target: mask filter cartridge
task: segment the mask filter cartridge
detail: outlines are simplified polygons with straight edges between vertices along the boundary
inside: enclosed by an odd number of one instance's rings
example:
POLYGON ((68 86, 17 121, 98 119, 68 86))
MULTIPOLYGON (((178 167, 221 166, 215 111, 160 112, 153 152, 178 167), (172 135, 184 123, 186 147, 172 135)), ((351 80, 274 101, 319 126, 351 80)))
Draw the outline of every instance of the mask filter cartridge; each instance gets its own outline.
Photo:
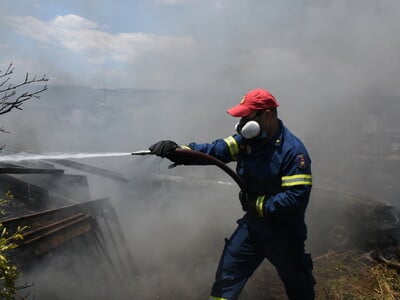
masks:
POLYGON ((247 139, 251 139, 256 137, 260 134, 261 128, 260 130, 260 125, 255 121, 248 121, 242 128, 238 122, 235 127, 236 131, 240 134, 245 138, 247 139))

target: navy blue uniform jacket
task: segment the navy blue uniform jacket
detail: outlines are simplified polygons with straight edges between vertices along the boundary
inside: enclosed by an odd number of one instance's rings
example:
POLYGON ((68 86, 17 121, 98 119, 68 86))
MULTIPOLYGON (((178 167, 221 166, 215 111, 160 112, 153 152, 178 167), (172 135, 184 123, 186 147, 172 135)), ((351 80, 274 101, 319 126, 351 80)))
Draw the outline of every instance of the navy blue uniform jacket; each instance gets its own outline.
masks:
POLYGON ((226 163, 237 161, 236 173, 243 179, 251 196, 256 197, 256 214, 246 214, 243 219, 252 230, 261 230, 267 234, 282 233, 288 234, 296 238, 306 239, 307 229, 304 221, 306 208, 308 203, 312 184, 311 161, 304 144, 286 128, 279 119, 279 129, 276 135, 268 141, 262 140, 247 140, 237 133, 224 139, 218 139, 210 143, 191 143, 187 146, 191 149, 206 153, 217 158, 226 163))

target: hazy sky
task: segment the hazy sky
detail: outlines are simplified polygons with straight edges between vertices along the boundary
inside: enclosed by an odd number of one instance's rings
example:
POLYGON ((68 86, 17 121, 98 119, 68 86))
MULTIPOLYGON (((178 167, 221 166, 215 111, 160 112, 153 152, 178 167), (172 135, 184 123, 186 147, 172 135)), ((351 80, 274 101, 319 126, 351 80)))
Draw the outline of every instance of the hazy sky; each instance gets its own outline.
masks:
POLYGON ((94 1, 2 0, 0 4, 0 21, 3 37, 0 43, 0 64, 2 71, 11 60, 19 72, 47 73, 53 84, 74 84, 95 87, 165 88, 236 89, 243 92, 256 87, 265 87, 277 92, 306 93, 318 92, 345 94, 368 88, 393 89, 393 93, 398 93, 400 35, 398 34, 400 1, 359 0, 317 1, 312 0, 290 1, 250 0, 176 0, 94 1))

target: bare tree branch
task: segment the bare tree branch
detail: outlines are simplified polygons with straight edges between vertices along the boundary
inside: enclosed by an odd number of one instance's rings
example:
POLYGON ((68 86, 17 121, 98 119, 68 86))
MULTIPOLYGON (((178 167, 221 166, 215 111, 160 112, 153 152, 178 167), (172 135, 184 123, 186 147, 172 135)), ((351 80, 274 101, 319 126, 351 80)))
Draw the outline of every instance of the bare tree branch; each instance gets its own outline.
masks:
MULTIPOLYGON (((38 83, 47 82, 48 78, 44 75, 38 79, 35 74, 32 78, 26 73, 24 81, 15 84, 11 82, 11 76, 14 71, 13 62, 8 67, 5 72, 0 70, 0 115, 5 114, 9 112, 14 109, 22 110, 21 106, 24 102, 28 101, 33 98, 39 99, 40 95, 43 91, 47 90, 47 84, 43 85, 35 85, 38 83), (19 92, 22 87, 33 87, 31 91, 19 92)), ((0 132, 5 131, 1 127, 0 132)))
POLYGON ((9 75, 13 73, 14 68, 13 67, 13 63, 11 62, 4 74, 1 74, 4 71, 0 71, 0 79, 1 78, 9 75))

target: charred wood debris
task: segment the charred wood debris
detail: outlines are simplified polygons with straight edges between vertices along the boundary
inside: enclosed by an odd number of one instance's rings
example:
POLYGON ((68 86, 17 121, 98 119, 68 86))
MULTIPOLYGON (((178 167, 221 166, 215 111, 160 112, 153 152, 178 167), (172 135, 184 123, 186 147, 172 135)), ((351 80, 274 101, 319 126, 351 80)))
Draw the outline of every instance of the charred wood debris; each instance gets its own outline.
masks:
POLYGON ((71 267, 76 256, 81 256, 81 261, 90 260, 95 263, 90 266, 102 265, 103 270, 92 270, 96 273, 102 272, 123 284, 127 279, 136 277, 138 272, 119 220, 115 210, 109 198, 91 199, 86 175, 77 175, 67 174, 64 169, 54 165, 66 166, 70 169, 76 169, 113 179, 122 182, 128 182, 125 178, 110 171, 70 161, 64 161, 34 162, 36 163, 20 162, 14 164, 0 163, 0 191, 2 195, 9 193, 13 199, 8 202, 4 210, 5 214, 0 217, 0 221, 10 234, 17 231, 18 227, 26 227, 22 234, 23 238, 11 254, 11 258, 23 271, 30 270, 45 262, 49 257, 62 256, 71 267), (68 255, 71 259, 68 263, 68 255))

